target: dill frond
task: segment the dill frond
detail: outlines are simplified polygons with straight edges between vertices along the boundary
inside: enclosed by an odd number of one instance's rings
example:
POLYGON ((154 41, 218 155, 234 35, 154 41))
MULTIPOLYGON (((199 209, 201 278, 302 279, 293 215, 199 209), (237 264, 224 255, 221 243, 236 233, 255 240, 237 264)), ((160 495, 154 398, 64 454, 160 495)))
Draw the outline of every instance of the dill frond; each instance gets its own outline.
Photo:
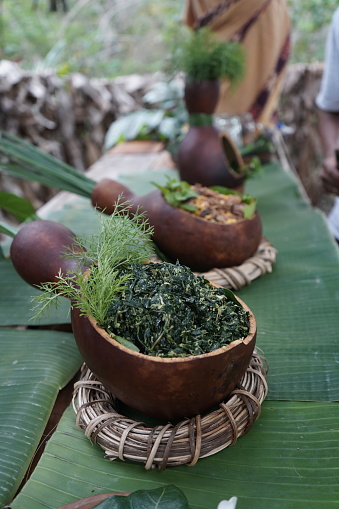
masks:
POLYGON ((66 249, 63 256, 77 260, 77 268, 74 272, 65 274, 59 272, 56 282, 43 283, 37 287, 44 293, 32 298, 35 303, 33 308, 34 318, 38 320, 52 305, 58 306, 60 302, 60 297, 67 297, 71 302, 71 306, 78 308, 85 316, 92 316, 99 324, 105 319, 109 305, 117 294, 123 290, 128 275, 119 276, 119 269, 126 264, 133 262, 141 263, 149 259, 153 254, 151 238, 153 230, 145 218, 144 214, 138 212, 132 216, 127 216, 128 202, 120 204, 117 202, 112 215, 108 216, 98 213, 100 221, 100 228, 99 233, 84 238, 76 237, 72 246, 66 249), (89 273, 84 276, 84 271, 88 267, 89 273))
POLYGON ((243 47, 239 43, 231 42, 224 42, 216 40, 212 31, 207 27, 194 31, 191 30, 186 27, 181 27, 173 39, 173 43, 171 51, 171 55, 168 66, 168 73, 174 75, 180 71, 184 72, 186 76, 199 81, 206 80, 214 80, 222 78, 226 78, 232 85, 236 85, 242 78, 244 74, 245 65, 244 64, 245 60, 243 47))

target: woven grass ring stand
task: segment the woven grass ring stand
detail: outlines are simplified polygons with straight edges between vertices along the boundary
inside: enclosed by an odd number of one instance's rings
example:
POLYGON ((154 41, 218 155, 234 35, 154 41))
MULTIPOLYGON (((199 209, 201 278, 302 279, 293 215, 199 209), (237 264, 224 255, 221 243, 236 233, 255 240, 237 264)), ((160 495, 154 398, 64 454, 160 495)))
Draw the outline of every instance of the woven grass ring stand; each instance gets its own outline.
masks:
POLYGON ((168 424, 151 427, 122 415, 117 411, 118 401, 96 378, 84 363, 80 379, 75 385, 72 404, 76 415, 77 426, 84 430, 87 438, 101 447, 110 460, 120 459, 143 463, 147 470, 157 467, 160 471, 171 466, 187 465, 192 467, 201 458, 207 457, 235 444, 238 438, 246 434, 260 414, 261 405, 267 394, 267 364, 265 358, 255 350, 248 368, 235 390, 216 409, 205 415, 183 420, 176 425, 168 424))
POLYGON ((249 284, 254 280, 268 273, 272 272, 272 267, 276 260, 277 251, 268 240, 263 237, 256 251, 253 256, 244 261, 241 265, 227 268, 215 268, 201 274, 211 281, 231 290, 239 290, 243 287, 249 284))
MULTIPOLYGON (((266 359, 255 348, 249 367, 236 388, 218 408, 205 415, 183 420, 175 425, 169 424, 150 427, 118 413, 119 402, 97 379, 84 363, 82 368, 80 380, 75 383, 72 403, 76 416, 77 426, 84 430, 86 436, 91 442, 96 443, 105 451, 106 457, 110 459, 130 460, 144 464, 147 470, 154 468, 162 470, 170 466, 188 465, 192 466, 201 458, 207 457, 235 444, 238 438, 246 434, 260 414, 262 403, 267 395, 267 384, 266 380, 268 368, 266 359)), ((238 290, 255 279, 271 271, 276 258, 277 250, 263 237, 255 254, 240 266, 221 269, 213 269, 202 274, 209 280, 229 289, 238 290)))

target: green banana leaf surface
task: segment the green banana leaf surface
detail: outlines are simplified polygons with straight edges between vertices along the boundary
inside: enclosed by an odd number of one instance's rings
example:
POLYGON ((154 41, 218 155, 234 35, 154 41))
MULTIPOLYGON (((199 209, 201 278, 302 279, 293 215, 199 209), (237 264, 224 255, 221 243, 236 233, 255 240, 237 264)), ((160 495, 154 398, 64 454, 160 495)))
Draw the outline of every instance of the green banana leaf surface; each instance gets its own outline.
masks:
POLYGON ((69 382, 78 370, 82 362, 72 334, 48 330, 27 330, 0 328, 1 355, 0 360, 0 506, 7 504, 11 501, 24 477, 36 450, 52 410, 59 391, 69 382))
MULTIPOLYGON (((66 411, 31 477, 11 503, 12 509, 49 508, 54 509, 82 498, 101 493, 150 489, 173 484, 183 491, 193 509, 215 509, 220 501, 234 496, 238 497, 237 509, 325 509, 338 507, 339 440, 339 348, 338 344, 339 264, 338 249, 329 232, 324 216, 303 199, 296 178, 282 170, 279 164, 264 165, 263 174, 246 182, 246 191, 256 197, 263 224, 264 235, 279 252, 272 271, 257 279, 237 293, 250 307, 255 314, 258 328, 257 344, 269 362, 268 384, 269 392, 260 416, 246 436, 240 438, 236 444, 208 458, 202 459, 193 467, 186 466, 169 468, 163 472, 145 470, 143 465, 119 460, 109 461, 100 447, 89 442, 82 431, 76 428, 75 416, 71 407, 66 411)), ((12 485, 0 502, 9 503, 18 485, 18 479, 29 463, 38 438, 29 438, 27 434, 27 419, 31 418, 29 401, 42 398, 44 384, 36 384, 33 389, 27 381, 25 401, 27 406, 18 422, 15 435, 5 446, 5 458, 10 457, 15 466, 0 476, 11 479, 12 485)), ((25 307, 35 290, 20 282, 12 272, 2 299, 6 310, 0 313, 1 327, 29 323, 29 313, 25 307)), ((49 218, 64 223, 76 233, 95 230, 98 218, 87 200, 76 197, 75 205, 51 214, 49 218)), ((33 434, 41 435, 58 388, 75 373, 81 362, 73 343, 75 362, 66 368, 62 349, 52 360, 40 359, 39 365, 54 363, 68 371, 55 384, 53 393, 33 434)), ((151 180, 163 185, 165 171, 122 175, 118 179, 140 195, 152 190, 151 180)), ((14 394, 0 399, 1 425, 5 436, 11 430, 10 410, 15 400, 14 394)), ((21 351, 21 334, 36 332, 11 329, 13 351, 21 351)), ((50 331, 39 330, 40 350, 50 343, 50 331)), ((46 323, 65 323, 64 315, 59 312, 46 319, 46 323)), ((10 263, 6 260, 0 266, 1 274, 11 274, 10 263)), ((2 388, 6 379, 6 370, 14 356, 4 360, 2 388)), ((39 358, 39 350, 27 357, 28 367, 39 358)), ((25 378, 33 368, 11 374, 25 378)))

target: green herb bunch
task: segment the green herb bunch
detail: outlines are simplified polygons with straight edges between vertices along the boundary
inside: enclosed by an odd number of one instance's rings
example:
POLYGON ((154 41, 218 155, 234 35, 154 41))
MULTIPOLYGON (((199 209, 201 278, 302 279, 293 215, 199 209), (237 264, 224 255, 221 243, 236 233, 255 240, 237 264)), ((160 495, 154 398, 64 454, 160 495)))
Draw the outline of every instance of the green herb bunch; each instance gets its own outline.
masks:
POLYGON ((215 80, 221 78, 227 78, 231 84, 235 84, 240 81, 244 74, 244 52, 241 44, 230 42, 221 42, 216 40, 211 30, 206 27, 195 31, 182 27, 174 39, 169 65, 169 72, 174 74, 181 71, 185 73, 187 77, 200 81, 205 80, 215 80))
POLYGON ((151 257, 153 253, 151 238, 153 231, 145 219, 144 215, 137 212, 132 218, 125 215, 129 206, 125 203, 121 204, 117 203, 112 215, 106 216, 102 214, 99 215, 101 226, 99 233, 85 238, 76 237, 71 248, 65 250, 64 257, 75 259, 77 268, 74 272, 65 274, 59 273, 56 282, 43 283, 38 288, 44 292, 33 298, 35 305, 33 309, 35 314, 34 318, 39 319, 46 310, 53 304, 58 306, 61 296, 70 299, 71 305, 77 308, 86 316, 92 316, 98 323, 103 322, 106 317, 108 309, 112 301, 123 289, 131 274, 120 270, 127 264, 134 262, 143 262, 151 257), (84 275, 84 268, 90 269, 88 273, 84 275))
POLYGON ((202 276, 195 276, 188 267, 163 262, 144 265, 134 263, 121 269, 121 277, 129 275, 123 291, 112 300, 106 319, 98 324, 119 341, 122 337, 127 345, 126 340, 144 354, 165 357, 182 357, 201 354, 212 351, 238 339, 242 339, 247 336, 249 329, 248 314, 239 303, 231 291, 223 288, 215 288, 202 276))

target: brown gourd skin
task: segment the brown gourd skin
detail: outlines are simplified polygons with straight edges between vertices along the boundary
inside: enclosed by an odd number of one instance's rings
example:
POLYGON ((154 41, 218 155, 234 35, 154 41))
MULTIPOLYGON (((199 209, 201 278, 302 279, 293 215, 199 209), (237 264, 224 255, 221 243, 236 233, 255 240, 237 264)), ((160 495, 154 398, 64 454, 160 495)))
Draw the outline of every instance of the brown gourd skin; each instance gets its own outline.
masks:
POLYGON ((233 189, 242 192, 244 187, 244 176, 233 171, 227 158, 223 145, 222 137, 216 127, 211 125, 197 127, 191 126, 185 137, 182 141, 178 150, 178 164, 181 179, 193 185, 199 183, 207 187, 218 185, 233 189))
POLYGON ((37 220, 24 225, 15 236, 10 247, 10 256, 14 267, 23 280, 33 286, 39 285, 45 282, 54 282, 58 281, 57 276, 60 270, 64 275, 69 271, 74 272, 77 268, 76 262, 72 259, 62 257, 65 249, 73 244, 75 235, 70 229, 61 224, 47 220, 37 220))
POLYGON ((237 340, 215 351, 200 355, 181 358, 164 358, 144 355, 129 349, 118 343, 99 327, 93 319, 84 317, 75 307, 72 311, 72 327, 79 350, 87 365, 108 390, 127 405, 147 415, 158 418, 172 420, 192 417, 207 411, 225 399, 233 390, 248 367, 256 341, 256 321, 254 315, 244 302, 238 299, 239 303, 249 312, 250 328, 249 333, 244 340, 237 340))
POLYGON ((160 191, 152 197, 152 207, 148 209, 149 220, 154 227, 154 240, 161 251, 174 261, 178 259, 181 264, 189 266, 192 270, 201 272, 216 268, 222 268, 234 266, 238 266, 255 253, 261 240, 262 229, 260 217, 257 213, 250 219, 227 225, 212 223, 197 217, 183 210, 170 206, 162 197, 160 191))
POLYGON ((190 77, 186 77, 184 91, 184 97, 186 108, 189 114, 194 114, 198 113, 207 114, 213 114, 218 102, 220 89, 220 84, 219 80, 197 80, 190 77))
POLYGON ((190 77, 186 77, 184 92, 184 97, 186 108, 189 114, 189 128, 178 148, 177 160, 180 179, 193 185, 199 183, 207 187, 218 185, 234 189, 242 193, 244 186, 244 175, 240 170, 243 160, 236 146, 230 137, 223 134, 213 125, 212 119, 208 119, 208 115, 213 115, 219 98, 220 84, 218 79, 204 80, 198 80, 190 77))
POLYGON ((112 214, 115 209, 115 204, 118 203, 122 204, 128 200, 133 207, 133 211, 136 211, 136 204, 134 203, 136 196, 125 186, 116 181, 106 178, 104 178, 97 183, 94 188, 91 195, 92 206, 108 215, 112 214))
MULTIPOLYGON (((193 416, 208 410, 222 401, 235 387, 248 366, 254 349, 256 337, 256 323, 254 315, 244 302, 238 299, 239 303, 249 312, 250 328, 249 333, 244 340, 239 340, 212 352, 197 356, 170 359, 148 356, 129 350, 109 336, 92 318, 83 316, 75 306, 72 310, 72 327, 78 348, 88 366, 107 389, 111 391, 122 401, 133 408, 154 417, 166 419, 180 419, 193 416)), ((38 285, 43 282, 57 281, 59 270, 64 273, 75 270, 74 260, 62 257, 65 247, 73 244, 75 234, 63 225, 50 221, 41 220, 25 224, 14 238, 11 248, 11 257, 15 269, 26 282, 32 285, 38 285)), ((152 209, 155 214, 157 209, 152 209)))
POLYGON ((170 259, 174 261, 178 260, 181 264, 186 265, 195 271, 203 272, 215 268, 222 268, 240 265, 255 253, 259 245, 262 235, 262 224, 258 212, 250 219, 243 220, 236 223, 224 225, 209 222, 181 209, 169 205, 163 198, 159 189, 143 196, 135 195, 127 188, 121 184, 104 178, 96 186, 93 192, 92 201, 93 205, 109 214, 112 209, 110 205, 116 201, 122 193, 123 198, 129 200, 131 207, 129 212, 133 214, 141 206, 141 211, 145 211, 146 215, 154 229, 153 239, 161 251, 170 259))

